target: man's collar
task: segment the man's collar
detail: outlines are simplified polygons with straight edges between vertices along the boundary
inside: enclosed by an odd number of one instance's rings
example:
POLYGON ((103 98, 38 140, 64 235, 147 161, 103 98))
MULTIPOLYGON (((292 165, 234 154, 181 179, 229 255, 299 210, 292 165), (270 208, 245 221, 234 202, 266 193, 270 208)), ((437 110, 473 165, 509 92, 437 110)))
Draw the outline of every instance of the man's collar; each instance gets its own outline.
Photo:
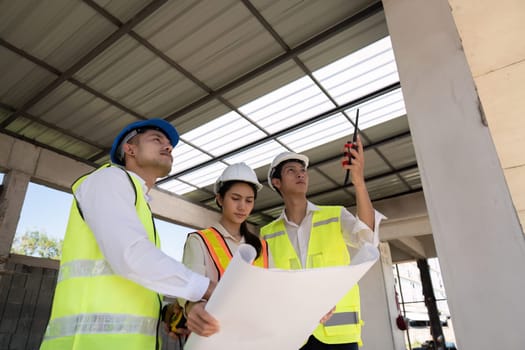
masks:
POLYGON ((151 199, 151 197, 149 195, 149 190, 144 179, 142 179, 139 175, 134 172, 130 170, 125 169, 129 174, 137 179, 141 185, 142 190, 148 201, 152 200, 151 199))
MULTIPOLYGON (((306 214, 307 215, 311 212, 320 210, 320 208, 311 202, 309 201, 307 201, 306 214)), ((289 222, 288 218, 286 216, 285 209, 284 207, 278 219, 282 219, 286 222, 289 222)))
POLYGON ((142 187, 146 186, 145 180, 141 178, 138 174, 130 170, 126 169, 125 169, 127 172, 137 178, 141 184, 142 187))

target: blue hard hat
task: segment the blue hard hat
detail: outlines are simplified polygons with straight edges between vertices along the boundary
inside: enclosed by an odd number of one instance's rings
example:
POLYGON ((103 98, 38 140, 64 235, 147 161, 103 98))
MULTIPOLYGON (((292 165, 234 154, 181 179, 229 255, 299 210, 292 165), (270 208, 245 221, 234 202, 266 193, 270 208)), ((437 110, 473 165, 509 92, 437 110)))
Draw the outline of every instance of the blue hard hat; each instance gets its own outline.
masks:
POLYGON ((120 165, 124 165, 122 156, 120 151, 121 145, 123 141, 127 135, 135 130, 142 129, 154 129, 159 130, 165 134, 168 138, 172 146, 175 147, 179 140, 179 135, 177 131, 173 125, 166 121, 162 119, 149 119, 146 120, 135 122, 128 125, 122 130, 114 140, 110 152, 111 161, 116 164, 120 165))

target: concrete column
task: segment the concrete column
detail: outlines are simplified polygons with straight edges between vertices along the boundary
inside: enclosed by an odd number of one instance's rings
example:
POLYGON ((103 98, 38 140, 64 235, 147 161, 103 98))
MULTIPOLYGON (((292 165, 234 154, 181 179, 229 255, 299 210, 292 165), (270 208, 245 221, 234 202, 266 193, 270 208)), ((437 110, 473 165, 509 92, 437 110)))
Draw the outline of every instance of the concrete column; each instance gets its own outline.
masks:
POLYGON ((8 170, 7 171, 3 181, 3 188, 0 197, 0 270, 3 270, 5 262, 9 254, 12 244, 26 192, 31 176, 35 171, 36 166, 40 153, 38 148, 28 143, 22 142, 0 134, 0 166, 8 170))
POLYGON ((27 174, 17 170, 9 170, 4 177, 2 191, 0 194, 0 269, 1 271, 8 257, 16 231, 21 210, 25 197, 26 191, 31 177, 27 174))
POLYGON ((514 326, 521 324, 525 309, 522 293, 525 288, 525 241, 490 133, 484 122, 484 117, 470 70, 466 60, 448 2, 444 0, 423 1, 417 0, 383 0, 385 13, 396 59, 434 238, 447 292, 459 349, 519 349, 525 342, 525 333, 514 326))
POLYGON ((395 324, 395 320, 397 316, 397 308, 395 300, 395 284, 389 245, 388 243, 380 243, 381 258, 367 273, 359 282, 361 298, 361 309, 362 317, 365 323, 362 329, 362 334, 363 346, 359 349, 366 350, 383 349, 402 350, 406 350, 403 331, 399 330, 395 324))
POLYGON ((487 119, 513 201, 518 213, 522 226, 525 227, 525 161, 525 137, 523 137, 525 128, 525 84, 523 83, 525 75, 525 45, 523 45, 523 33, 525 33, 525 0, 449 0, 453 15, 461 40, 487 119))

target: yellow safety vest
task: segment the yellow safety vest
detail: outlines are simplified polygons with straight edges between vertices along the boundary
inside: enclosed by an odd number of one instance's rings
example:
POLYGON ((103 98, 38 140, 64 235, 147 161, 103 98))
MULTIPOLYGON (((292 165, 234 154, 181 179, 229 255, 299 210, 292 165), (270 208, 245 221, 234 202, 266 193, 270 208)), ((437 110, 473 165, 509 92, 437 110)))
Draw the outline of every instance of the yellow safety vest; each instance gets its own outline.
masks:
MULTIPOLYGON (((311 268, 350 265, 350 256, 342 235, 341 224, 341 206, 319 206, 320 210, 314 212, 307 255, 306 268, 311 268)), ((363 323, 360 317, 360 303, 359 288, 356 284, 337 304, 333 315, 324 325, 319 324, 313 334, 317 339, 324 343, 330 344, 357 343, 361 344, 361 327, 363 323)), ((276 267, 283 269, 299 269, 304 268, 287 234, 283 219, 279 219, 261 228, 261 236, 267 241, 270 254, 276 267)))
MULTIPOLYGON (((232 259, 232 254, 225 241, 224 238, 215 228, 212 227, 202 230, 196 232, 201 238, 205 244, 212 259, 217 269, 219 278, 220 279, 232 259)), ((264 268, 268 268, 268 259, 267 244, 265 240, 261 240, 262 248, 258 258, 254 260, 253 265, 264 268)))
MULTIPOLYGON (((129 350, 158 349, 160 345, 157 339, 157 332, 160 318, 161 298, 157 293, 114 273, 100 250, 92 232, 84 220, 75 199, 72 205, 64 242, 59 274, 53 302, 50 320, 40 350, 77 350, 124 349, 129 350)), ((140 182, 126 172, 135 191, 135 205, 137 213, 148 234, 149 240, 159 247, 159 242, 150 208, 144 196, 140 182)), ((73 194, 88 175, 84 175, 72 185, 73 194)), ((111 165, 107 164, 96 170, 97 171, 111 165)))

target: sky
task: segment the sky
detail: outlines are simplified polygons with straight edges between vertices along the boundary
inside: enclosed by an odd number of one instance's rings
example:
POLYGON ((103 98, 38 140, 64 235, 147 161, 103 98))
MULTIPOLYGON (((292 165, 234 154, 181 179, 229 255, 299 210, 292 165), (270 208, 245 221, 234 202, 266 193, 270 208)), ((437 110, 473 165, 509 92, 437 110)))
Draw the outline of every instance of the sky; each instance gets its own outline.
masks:
MULTIPOLYGON (((36 230, 46 233, 50 237, 62 239, 64 236, 72 200, 71 194, 33 183, 29 183, 27 192, 16 231, 16 237, 22 236, 25 232, 36 230)), ((180 261, 181 262, 186 234, 193 231, 193 229, 163 221, 155 218, 155 224, 161 240, 162 251, 180 261)), ((4 174, 0 174, 0 183, 2 183, 4 174)))

